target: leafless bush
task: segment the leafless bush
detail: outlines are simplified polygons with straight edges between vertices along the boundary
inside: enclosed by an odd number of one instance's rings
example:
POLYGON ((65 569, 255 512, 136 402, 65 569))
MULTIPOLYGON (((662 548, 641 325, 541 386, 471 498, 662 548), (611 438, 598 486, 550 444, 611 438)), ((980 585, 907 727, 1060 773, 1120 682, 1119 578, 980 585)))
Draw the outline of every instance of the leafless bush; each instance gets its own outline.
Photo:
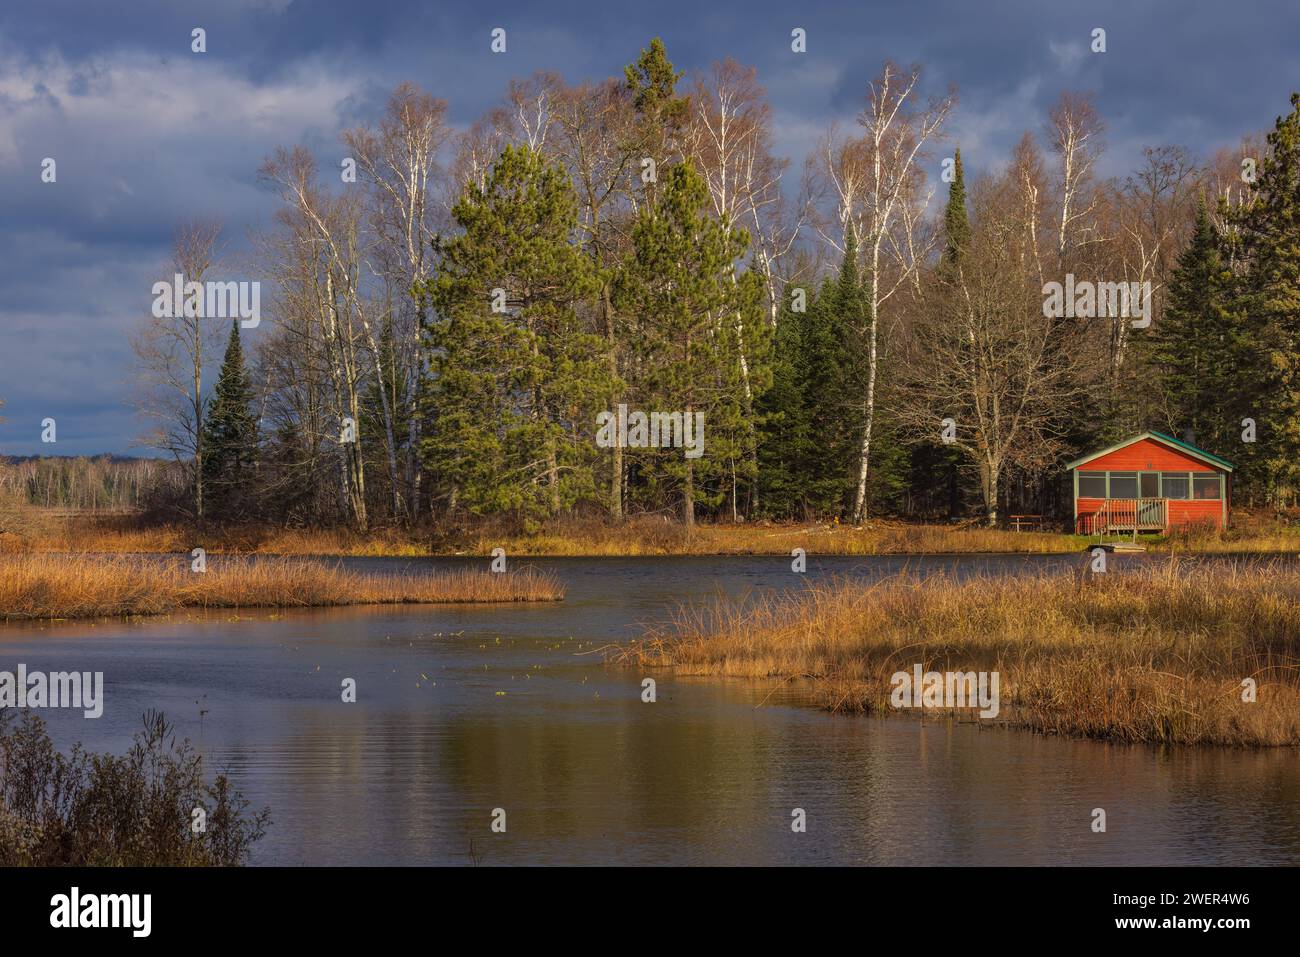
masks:
POLYGON ((0 712, 0 866, 230 866, 245 863, 254 844, 263 837, 269 821, 269 808, 250 815, 248 803, 223 774, 206 783, 201 759, 187 739, 179 742, 161 712, 148 711, 129 751, 124 756, 88 753, 78 743, 67 756, 56 751, 41 719, 29 713, 18 720, 7 710, 0 712), (202 808, 205 816, 204 826, 195 832, 195 810, 202 808))

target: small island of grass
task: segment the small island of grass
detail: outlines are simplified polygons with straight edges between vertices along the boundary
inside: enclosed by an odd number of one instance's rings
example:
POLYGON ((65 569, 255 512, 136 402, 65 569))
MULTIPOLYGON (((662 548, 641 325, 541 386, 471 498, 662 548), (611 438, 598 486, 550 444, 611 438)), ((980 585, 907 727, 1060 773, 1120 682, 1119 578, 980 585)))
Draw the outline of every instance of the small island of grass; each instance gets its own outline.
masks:
POLYGON ((726 601, 686 615, 672 627, 621 649, 620 660, 638 667, 668 667, 680 674, 809 681, 828 708, 877 714, 897 712, 891 705, 892 676, 920 665, 926 672, 999 672, 1001 701, 997 722, 1047 733, 1130 742, 1258 747, 1300 745, 1300 571, 1280 564, 1251 570, 1187 566, 1172 559, 1163 567, 1084 577, 1033 575, 965 580, 899 575, 871 585, 841 582, 744 606, 726 601))
POLYGON ((376 604, 530 602, 562 600, 563 588, 552 576, 529 570, 500 573, 480 569, 401 574, 360 572, 316 560, 280 558, 225 558, 211 563, 203 573, 193 571, 188 556, 180 554, 170 561, 157 556, 62 554, 0 555, 0 620, 108 617, 164 614, 185 609, 292 608, 376 604))

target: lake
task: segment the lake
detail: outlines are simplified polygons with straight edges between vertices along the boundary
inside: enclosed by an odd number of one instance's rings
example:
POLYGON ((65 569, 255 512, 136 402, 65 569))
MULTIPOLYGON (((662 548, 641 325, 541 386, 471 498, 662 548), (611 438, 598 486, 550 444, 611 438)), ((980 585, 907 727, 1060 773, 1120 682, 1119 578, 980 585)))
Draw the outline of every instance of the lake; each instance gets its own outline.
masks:
MULTIPOLYGON (((159 707, 257 807, 270 805, 273 821, 252 862, 295 865, 424 864, 1271 864, 1300 862, 1300 759, 1294 751, 1169 750, 1060 739, 963 722, 833 715, 812 707, 805 688, 677 677, 657 671, 657 702, 641 702, 641 673, 605 664, 597 649, 638 634, 643 624, 667 621, 683 603, 767 595, 833 577, 870 580, 904 568, 958 576, 1079 570, 1084 555, 808 559, 807 575, 792 574, 789 558, 738 557, 510 560, 554 572, 568 588, 565 602, 533 605, 372 607, 134 621, 0 625, 0 669, 103 671, 104 717, 86 721, 79 712, 43 711, 60 746, 80 739, 90 749, 123 751, 146 709, 159 707), (357 681, 357 703, 341 702, 342 679, 357 681), (1095 807, 1107 809, 1107 833, 1090 830, 1095 807), (496 808, 506 811, 506 833, 489 829, 496 808), (806 812, 806 833, 790 829, 795 807, 806 812)), ((418 572, 467 564, 486 568, 486 559, 348 559, 352 567, 418 572)), ((1113 556, 1116 566, 1144 561, 1144 556, 1113 556)))

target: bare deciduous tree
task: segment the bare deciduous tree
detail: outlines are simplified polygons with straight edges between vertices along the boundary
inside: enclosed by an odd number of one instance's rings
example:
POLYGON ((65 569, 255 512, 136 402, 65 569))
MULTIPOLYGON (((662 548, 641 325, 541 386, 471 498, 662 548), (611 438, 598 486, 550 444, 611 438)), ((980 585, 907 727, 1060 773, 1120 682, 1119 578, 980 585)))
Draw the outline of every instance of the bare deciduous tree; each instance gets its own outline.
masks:
POLYGON ((1052 149, 1059 158, 1057 187, 1060 213, 1057 232, 1057 260, 1063 264, 1069 249, 1100 239, 1093 218, 1098 208, 1099 198, 1093 189, 1094 167, 1103 150, 1102 136, 1104 125, 1093 104, 1090 94, 1064 91, 1049 115, 1048 134, 1052 149))
POLYGON ((449 132, 445 122, 446 103, 405 82, 394 91, 377 131, 364 127, 345 132, 342 138, 352 149, 372 191, 372 216, 378 241, 387 247, 379 261, 392 267, 382 271, 398 302, 390 317, 392 346, 390 359, 394 406, 402 404, 407 432, 404 444, 404 501, 394 495, 395 517, 413 518, 418 507, 420 481, 418 387, 424 368, 421 352, 421 336, 426 317, 425 304, 419 297, 412 298, 410 291, 428 278, 431 266, 431 242, 435 229, 434 205, 431 200, 431 180, 438 174, 437 155, 449 132))
POLYGON ((1044 317, 1036 258, 1026 246, 1038 240, 1024 218, 1023 173, 1013 166, 1000 179, 976 184, 971 245, 959 270, 927 289, 914 326, 902 418, 917 440, 933 442, 940 436, 942 420, 951 419, 955 426, 955 444, 978 477, 988 525, 997 525, 1002 481, 1011 467, 1034 474, 1054 466, 1067 449, 1065 440, 1077 405, 1086 388, 1087 355, 1058 326, 1060 321, 1044 317))
MULTIPOLYGON (((710 74, 697 78, 689 98, 690 110, 684 134, 684 154, 702 177, 708 189, 715 217, 728 229, 747 229, 753 263, 762 278, 768 307, 768 323, 774 329, 779 308, 776 259, 792 245, 798 228, 789 229, 780 221, 781 180, 788 163, 771 154, 771 111, 754 67, 745 67, 730 58, 714 64, 710 74)), ((746 344, 752 337, 738 314, 733 316, 744 397, 750 426, 752 466, 757 473, 757 441, 753 410, 754 393, 746 344)), ((733 478, 732 502, 733 520, 738 517, 738 496, 733 478)), ((752 487, 750 507, 757 507, 757 489, 752 487)), ((738 280, 733 267, 732 282, 738 280)))
MULTIPOLYGON (((1203 172, 1183 146, 1144 147, 1142 165, 1113 191, 1110 201, 1113 205, 1115 258, 1118 262, 1118 271, 1126 282, 1150 283, 1156 310, 1152 322, 1160 323, 1159 306, 1164 300, 1160 293, 1174 265, 1176 250, 1182 247, 1191 232, 1196 196, 1203 181, 1203 172)), ((1128 322, 1110 323, 1109 359, 1113 377, 1124 363, 1130 333, 1128 322)))
POLYGON ((876 411, 876 395, 880 369, 881 307, 907 282, 916 263, 903 263, 897 274, 886 278, 884 268, 892 246, 896 249, 903 205, 915 194, 918 164, 928 143, 935 139, 957 100, 954 90, 920 105, 920 66, 902 69, 888 60, 868 88, 867 103, 858 120, 864 132, 857 140, 840 140, 833 129, 822 145, 825 164, 822 171, 838 198, 841 223, 854 230, 865 258, 869 276, 866 328, 858 331, 863 340, 867 377, 861 407, 862 422, 853 518, 859 523, 864 517, 876 411))
MULTIPOLYGON (((290 151, 280 148, 261 168, 262 176, 278 185, 286 204, 279 217, 300 254, 292 261, 303 273, 285 278, 300 283, 312 292, 315 324, 311 330, 320 336, 331 382, 335 417, 331 424, 340 454, 340 493, 355 526, 363 531, 368 525, 363 448, 361 391, 368 376, 364 352, 367 345, 373 362, 381 355, 361 288, 361 238, 363 206, 358 197, 333 197, 316 182, 316 162, 301 146, 290 151)), ((391 437, 391 412, 385 391, 380 389, 385 425, 391 437)), ((390 442, 389 455, 390 474, 396 488, 397 469, 390 442)))
POLYGON ((174 276, 180 275, 184 297, 180 307, 156 311, 173 314, 158 316, 151 312, 133 338, 132 346, 140 371, 139 408, 155 425, 142 439, 146 445, 169 453, 190 470, 192 515, 201 524, 204 516, 203 462, 204 370, 224 323, 214 323, 204 316, 204 294, 190 292, 188 283, 203 283, 216 264, 220 222, 196 220, 181 225, 175 233, 171 275, 159 280, 172 288, 174 276))

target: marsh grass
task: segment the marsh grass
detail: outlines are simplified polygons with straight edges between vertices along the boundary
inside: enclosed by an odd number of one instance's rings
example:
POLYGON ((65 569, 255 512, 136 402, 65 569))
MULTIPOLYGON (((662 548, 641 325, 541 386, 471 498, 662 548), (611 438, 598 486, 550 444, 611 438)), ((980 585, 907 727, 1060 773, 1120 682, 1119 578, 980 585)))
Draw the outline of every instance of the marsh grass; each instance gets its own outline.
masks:
POLYGON ((967 580, 901 575, 868 585, 840 582, 744 605, 724 601, 681 615, 671 628, 653 632, 616 654, 621 661, 643 667, 669 667, 682 674, 764 679, 809 679, 829 709, 890 714, 891 676, 920 662, 927 671, 999 671, 1001 683, 1001 722, 1046 733, 1144 743, 1300 746, 1300 571, 1279 566, 1260 569, 1191 567, 1172 559, 1159 568, 1098 576, 1033 576, 967 580), (1242 702, 1244 678, 1257 681, 1257 702, 1242 702))
MULTIPOLYGON (((699 524, 693 533, 667 516, 640 516, 615 525, 600 519, 557 519, 526 535, 506 523, 483 520, 471 526, 441 526, 437 533, 381 527, 362 534, 344 528, 304 529, 257 525, 211 527, 202 533, 179 524, 148 524, 133 516, 47 516, 0 532, 0 554, 40 552, 181 553, 201 541, 211 554, 383 557, 387 556, 488 555, 498 546, 515 556, 570 556, 786 555, 797 546, 814 555, 1013 554, 1057 554, 1081 551, 1097 539, 1055 532, 1015 532, 981 527, 977 524, 943 525, 875 519, 859 527, 824 522, 798 523, 699 524)), ((1177 553, 1300 553, 1300 516, 1236 512, 1230 531, 1195 528, 1177 531, 1167 537, 1143 536, 1150 551, 1177 553)))
POLYGON ((171 560, 124 555, 26 554, 0 557, 0 619, 80 618, 162 614, 182 609, 207 608, 282 608, 372 604, 521 602, 560 600, 564 590, 553 576, 528 570, 506 573, 466 570, 420 574, 377 574, 347 570, 336 564, 292 558, 210 558, 206 573, 192 572, 188 554, 175 555, 171 560))
POLYGON ((452 528, 435 536, 397 529, 376 529, 361 535, 345 529, 285 529, 266 526, 211 527, 201 535, 181 525, 141 525, 137 519, 114 517, 75 519, 51 517, 24 535, 0 533, 0 553, 52 552, 161 553, 183 552, 201 541, 210 554, 357 556, 489 555, 497 546, 516 556, 571 556, 786 555, 799 546, 810 555, 958 554, 995 552, 1033 554, 1080 551, 1088 540, 1077 536, 1049 533, 1020 533, 969 526, 949 526, 879 521, 858 528, 830 523, 699 524, 690 534, 680 522, 649 515, 615 525, 600 520, 557 520, 530 534, 489 523, 470 528, 452 528))
MULTIPOLYGON (((386 556, 475 555, 487 557, 496 546, 513 556, 564 556, 789 555, 794 547, 804 548, 808 555, 1043 554, 1078 552, 1097 539, 1051 531, 1019 532, 985 528, 974 522, 938 525, 876 518, 856 527, 830 522, 699 523, 692 534, 678 521, 664 515, 644 515, 614 525, 598 516, 558 518, 526 534, 506 520, 482 518, 463 525, 441 521, 436 531, 380 527, 361 534, 345 528, 288 528, 265 524, 214 526, 200 532, 182 524, 152 523, 137 515, 58 515, 42 509, 26 508, 24 521, 6 523, 0 507, 0 554, 40 552, 181 553, 201 542, 210 554, 382 557, 386 556)), ((1150 551, 1171 553, 1263 553, 1300 554, 1300 513, 1237 510, 1230 530, 1191 528, 1141 539, 1150 551)))

